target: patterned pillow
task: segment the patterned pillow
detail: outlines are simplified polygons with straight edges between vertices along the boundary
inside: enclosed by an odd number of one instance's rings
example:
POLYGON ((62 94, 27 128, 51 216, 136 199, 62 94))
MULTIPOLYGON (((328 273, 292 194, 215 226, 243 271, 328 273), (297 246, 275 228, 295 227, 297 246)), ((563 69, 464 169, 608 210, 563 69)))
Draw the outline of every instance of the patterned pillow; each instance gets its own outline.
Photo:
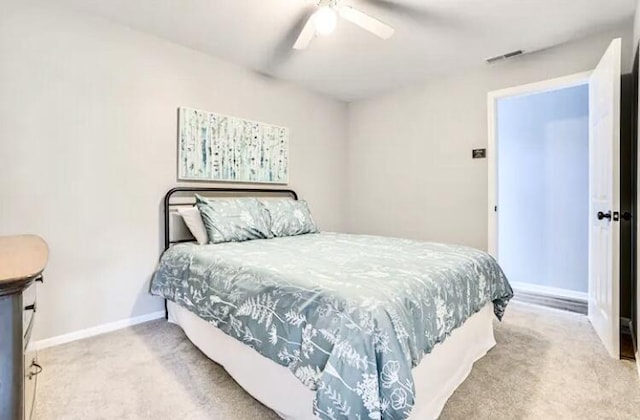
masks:
POLYGON ((275 237, 293 236, 310 233, 318 233, 317 227, 310 212, 308 205, 306 201, 297 201, 289 199, 282 199, 280 200, 265 200, 263 202, 269 213, 271 218, 271 231, 275 237))
POLYGON ((258 200, 254 198, 249 198, 210 200, 196 194, 196 204, 201 214, 207 232, 209 243, 238 242, 254 239, 272 238, 273 236, 270 230, 269 214, 264 205, 258 200))

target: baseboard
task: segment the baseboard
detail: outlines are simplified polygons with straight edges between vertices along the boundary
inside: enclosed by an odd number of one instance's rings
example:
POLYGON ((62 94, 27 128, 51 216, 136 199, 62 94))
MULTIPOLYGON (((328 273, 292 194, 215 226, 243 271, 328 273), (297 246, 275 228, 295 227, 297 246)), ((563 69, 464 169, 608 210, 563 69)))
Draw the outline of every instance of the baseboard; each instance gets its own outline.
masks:
POLYGON ((41 340, 30 342, 29 347, 34 350, 39 350, 67 343, 98 335, 114 331, 135 325, 151 321, 157 319, 164 318, 166 312, 160 311, 125 319, 73 332, 41 340))
POLYGON ((513 288, 519 291, 541 295, 557 297, 574 300, 584 301, 588 301, 588 294, 584 292, 581 292, 558 288, 527 283, 514 282, 510 282, 513 288))

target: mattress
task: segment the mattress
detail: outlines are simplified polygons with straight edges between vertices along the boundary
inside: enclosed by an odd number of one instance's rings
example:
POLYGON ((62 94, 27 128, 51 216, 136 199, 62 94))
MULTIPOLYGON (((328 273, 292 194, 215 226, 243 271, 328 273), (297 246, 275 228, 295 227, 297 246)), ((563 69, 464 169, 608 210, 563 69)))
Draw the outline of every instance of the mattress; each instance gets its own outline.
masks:
POLYGON ((407 419, 417 403, 417 387, 412 372, 429 353, 471 317, 489 304, 497 318, 501 317, 513 292, 496 261, 486 253, 467 247, 381 237, 327 233, 201 246, 189 244, 177 245, 166 251, 152 280, 151 292, 179 305, 266 358, 288 369, 299 382, 314 393, 313 413, 322 418, 384 418, 407 419))
MULTIPOLYGON (((305 420, 318 419, 313 413, 313 404, 315 393, 301 383, 290 370, 262 356, 252 349, 186 309, 172 302, 168 302, 168 321, 180 326, 190 340, 195 345, 209 358, 223 367, 245 391, 286 420, 305 420)), ((429 355, 425 356, 417 367, 412 369, 416 390, 416 402, 409 419, 414 420, 437 419, 448 399, 471 372, 474 362, 484 356, 495 344, 492 322, 494 318, 492 304, 488 304, 482 309, 467 320, 464 325, 452 332, 446 341, 435 346, 429 355)))

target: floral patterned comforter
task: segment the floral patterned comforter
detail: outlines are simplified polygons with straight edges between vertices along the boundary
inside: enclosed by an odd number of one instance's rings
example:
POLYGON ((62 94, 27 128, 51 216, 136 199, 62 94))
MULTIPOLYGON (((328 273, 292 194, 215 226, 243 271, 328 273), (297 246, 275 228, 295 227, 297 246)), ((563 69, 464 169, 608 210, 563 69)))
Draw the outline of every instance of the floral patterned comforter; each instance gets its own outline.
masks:
POLYGON ((173 301, 211 323, 227 334, 249 345, 262 355, 290 369, 303 384, 315 391, 314 413, 324 419, 406 419, 414 403, 414 384, 411 371, 432 348, 489 302, 493 302, 495 315, 500 319, 513 292, 496 261, 486 253, 467 247, 401 239, 331 233, 319 233, 298 236, 211 245, 180 244, 169 249, 162 257, 151 284, 151 293, 173 301))

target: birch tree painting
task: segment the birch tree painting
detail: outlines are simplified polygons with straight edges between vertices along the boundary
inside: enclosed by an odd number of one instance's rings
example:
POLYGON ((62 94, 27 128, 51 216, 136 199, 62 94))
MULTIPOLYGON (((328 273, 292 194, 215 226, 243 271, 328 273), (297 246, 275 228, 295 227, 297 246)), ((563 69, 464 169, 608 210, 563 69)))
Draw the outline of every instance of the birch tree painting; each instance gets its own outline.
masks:
POLYGON ((181 107, 179 111, 179 119, 178 172, 180 180, 225 181, 229 182, 286 184, 288 180, 288 152, 289 132, 287 128, 199 110, 181 107))

